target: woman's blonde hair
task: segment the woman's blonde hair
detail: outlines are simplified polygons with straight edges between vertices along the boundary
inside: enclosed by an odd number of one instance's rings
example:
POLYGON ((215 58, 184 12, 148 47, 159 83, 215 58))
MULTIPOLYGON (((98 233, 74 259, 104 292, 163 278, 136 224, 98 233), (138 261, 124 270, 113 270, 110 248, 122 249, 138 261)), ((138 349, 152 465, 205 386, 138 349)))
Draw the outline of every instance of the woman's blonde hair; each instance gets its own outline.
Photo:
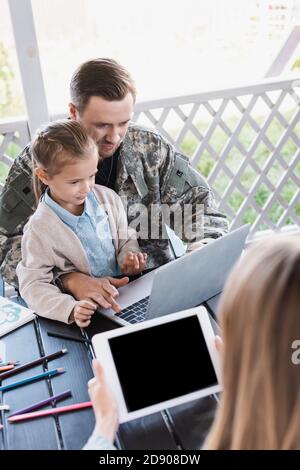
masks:
POLYGON ((80 123, 74 120, 59 120, 61 121, 52 122, 38 131, 37 132, 31 144, 33 167, 33 186, 37 204, 46 187, 35 173, 35 169, 39 167, 46 171, 49 175, 55 175, 59 173, 65 165, 69 164, 76 160, 85 158, 98 151, 97 146, 93 139, 88 135, 86 131, 80 123))
POLYGON ((223 373, 224 391, 213 427, 204 447, 208 449, 300 449, 300 367, 292 362, 292 342, 300 336, 300 236, 288 237, 275 236, 250 248, 240 260, 230 276, 224 290, 219 313, 221 317, 221 326, 224 343, 223 360, 223 373))

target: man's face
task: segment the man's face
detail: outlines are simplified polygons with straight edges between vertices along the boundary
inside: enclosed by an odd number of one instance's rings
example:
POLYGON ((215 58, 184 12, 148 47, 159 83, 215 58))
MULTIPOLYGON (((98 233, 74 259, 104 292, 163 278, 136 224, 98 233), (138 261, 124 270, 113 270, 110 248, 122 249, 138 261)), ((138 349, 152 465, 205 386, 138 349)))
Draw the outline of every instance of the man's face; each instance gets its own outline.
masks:
POLYGON ((126 133, 133 113, 134 100, 132 94, 128 93, 123 100, 117 101, 108 101, 101 97, 96 96, 92 96, 80 115, 74 105, 70 105, 71 118, 81 122, 88 132, 97 143, 100 157, 105 158, 111 157, 124 139, 126 133))

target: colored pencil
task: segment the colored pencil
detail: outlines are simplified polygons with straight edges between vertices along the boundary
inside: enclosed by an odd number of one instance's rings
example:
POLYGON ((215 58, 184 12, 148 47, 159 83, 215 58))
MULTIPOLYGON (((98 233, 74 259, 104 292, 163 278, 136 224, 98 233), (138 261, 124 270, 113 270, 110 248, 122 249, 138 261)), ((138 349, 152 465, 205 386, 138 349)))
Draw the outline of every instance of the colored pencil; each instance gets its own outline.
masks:
POLYGON ((18 373, 33 367, 42 363, 45 361, 50 361, 59 357, 67 353, 67 349, 63 349, 61 350, 56 352, 48 355, 47 356, 43 356, 37 359, 14 368, 15 369, 0 374, 0 381, 18 373))
POLYGON ((35 375, 10 384, 3 386, 0 387, 0 391, 5 391, 16 388, 20 386, 26 385, 26 384, 34 382, 41 379, 48 378, 54 376, 58 374, 61 374, 65 372, 63 368, 57 368, 59 369, 55 369, 39 374, 35 375))
POLYGON ((0 405, 0 411, 9 411, 10 409, 9 405, 0 405))
POLYGON ((58 333, 54 332, 49 332, 48 330, 47 335, 51 337, 55 337, 64 339, 71 340, 77 342, 79 342, 91 344, 91 341, 82 337, 78 337, 71 335, 58 333))
POLYGON ((0 364, 0 372, 3 372, 11 370, 15 368, 15 366, 14 365, 10 365, 2 366, 0 364))
POLYGON ((50 397, 50 398, 44 400, 28 406, 24 408, 20 409, 9 415, 9 417, 15 416, 16 415, 20 415, 26 413, 28 413, 44 406, 71 396, 72 396, 72 394, 71 390, 67 390, 63 392, 50 397))
POLYGON ((81 403, 75 404, 62 407, 49 409, 41 411, 19 415, 14 416, 10 418, 8 418, 9 422, 15 422, 23 420, 30 419, 47 416, 49 415, 53 415, 66 412, 73 411, 90 407, 92 406, 92 402, 83 402, 81 403))
POLYGON ((10 361, 6 362, 0 362, 0 367, 6 366, 9 365, 16 365, 20 364, 20 361, 10 361))

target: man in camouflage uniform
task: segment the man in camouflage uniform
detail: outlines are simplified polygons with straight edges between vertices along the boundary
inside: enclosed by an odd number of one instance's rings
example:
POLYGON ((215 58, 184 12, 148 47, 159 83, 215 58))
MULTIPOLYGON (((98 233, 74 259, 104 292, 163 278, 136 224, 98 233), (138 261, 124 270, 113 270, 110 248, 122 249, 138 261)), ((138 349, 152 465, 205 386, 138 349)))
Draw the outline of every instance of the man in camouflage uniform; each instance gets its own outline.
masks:
MULTIPOLYGON (((133 222, 136 215, 132 210, 137 203, 147 207, 150 226, 154 219, 160 230, 161 235, 153 239, 149 230, 148 235, 139 240, 142 250, 148 254, 147 268, 157 267, 175 258, 174 253, 164 227, 164 217, 160 208, 164 204, 178 212, 189 204, 192 210, 187 221, 194 235, 179 234, 183 241, 190 244, 202 238, 204 242, 222 236, 227 230, 227 222, 225 216, 216 210, 212 193, 206 181, 190 166, 187 158, 178 152, 158 133, 130 123, 135 99, 135 89, 131 77, 125 69, 114 61, 109 59, 97 59, 81 65, 72 77, 71 90, 70 117, 81 122, 95 139, 98 145, 100 158, 96 183, 106 185, 114 189, 122 198, 126 198, 129 223, 133 222), (200 228, 198 214, 199 210, 203 212, 202 224, 200 228)), ((35 209, 35 202, 32 187, 32 166, 30 145, 28 145, 16 159, 10 171, 0 199, 0 273, 7 282, 17 286, 15 268, 21 257, 21 239, 24 225, 35 209)), ((90 298, 101 305, 101 301, 84 288, 90 281, 85 277, 81 290, 76 290, 73 283, 63 285, 77 298, 90 298)), ((76 288, 80 284, 76 278, 76 288)), ((110 283, 118 287, 122 284, 110 283)), ((92 290, 97 290, 96 283, 92 290)))

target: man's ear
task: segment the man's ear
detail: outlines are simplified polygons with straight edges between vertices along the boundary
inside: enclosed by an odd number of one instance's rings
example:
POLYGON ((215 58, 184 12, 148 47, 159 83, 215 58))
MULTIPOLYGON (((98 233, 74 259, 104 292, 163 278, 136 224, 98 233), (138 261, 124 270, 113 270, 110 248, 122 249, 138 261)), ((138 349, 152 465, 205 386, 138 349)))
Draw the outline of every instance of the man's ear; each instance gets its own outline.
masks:
POLYGON ((73 103, 69 103, 69 110, 70 118, 73 120, 77 120, 78 118, 78 112, 76 107, 73 103))
POLYGON ((35 174, 39 180, 40 180, 46 185, 48 185, 50 180, 49 176, 45 171, 45 170, 39 167, 35 169, 35 174))

